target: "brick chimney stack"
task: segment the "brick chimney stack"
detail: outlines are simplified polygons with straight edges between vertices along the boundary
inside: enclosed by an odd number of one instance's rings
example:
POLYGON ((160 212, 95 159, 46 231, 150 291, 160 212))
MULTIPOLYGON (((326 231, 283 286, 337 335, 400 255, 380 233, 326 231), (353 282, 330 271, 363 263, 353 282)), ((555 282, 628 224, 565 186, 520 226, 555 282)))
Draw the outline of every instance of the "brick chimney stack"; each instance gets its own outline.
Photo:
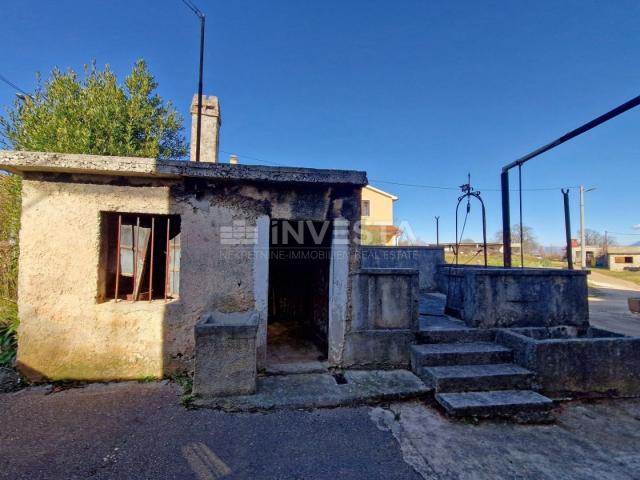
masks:
MULTIPOLYGON (((202 96, 202 115, 201 128, 200 151, 200 162, 218 163, 219 135, 221 120, 219 102, 217 96, 202 96)), ((198 95, 194 95, 191 106, 191 116, 192 120, 190 150, 190 160, 195 161, 196 151, 197 127, 198 95)))

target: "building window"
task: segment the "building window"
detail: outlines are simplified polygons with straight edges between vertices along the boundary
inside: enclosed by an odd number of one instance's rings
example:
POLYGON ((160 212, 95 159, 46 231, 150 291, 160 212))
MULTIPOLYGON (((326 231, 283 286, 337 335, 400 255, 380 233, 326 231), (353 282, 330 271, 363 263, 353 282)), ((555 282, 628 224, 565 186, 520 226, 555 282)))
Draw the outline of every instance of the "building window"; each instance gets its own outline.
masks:
POLYGON ((100 266, 99 300, 106 301, 113 299, 134 301, 160 299, 173 299, 179 296, 179 280, 181 251, 180 240, 180 217, 175 215, 152 215, 144 214, 103 212, 102 217, 102 244, 100 266))
POLYGON ((633 257, 631 256, 623 256, 625 257, 620 256, 616 256, 614 260, 616 264, 632 264, 633 262, 633 257))
POLYGON ((361 208, 362 212, 362 216, 366 216, 366 217, 370 216, 370 201, 368 200, 362 200, 362 204, 361 208))

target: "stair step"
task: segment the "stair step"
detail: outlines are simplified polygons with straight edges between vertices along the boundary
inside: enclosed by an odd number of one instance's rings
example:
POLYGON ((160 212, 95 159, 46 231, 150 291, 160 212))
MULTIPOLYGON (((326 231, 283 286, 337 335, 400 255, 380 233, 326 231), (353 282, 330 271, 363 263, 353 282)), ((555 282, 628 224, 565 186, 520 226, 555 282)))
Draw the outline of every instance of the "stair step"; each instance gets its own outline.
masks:
POLYGON ((411 364, 414 372, 420 372, 420 367, 427 366, 436 366, 459 365, 510 363, 512 360, 512 350, 497 344, 489 342, 473 342, 471 343, 442 343, 432 344, 412 345, 410 350, 411 364))
POLYGON ((483 391, 530 389, 534 374, 529 370, 513 364, 482 364, 477 365, 431 366, 422 368, 422 379, 430 386, 434 388, 437 393, 458 392, 483 391))
POLYGON ((448 393, 435 394, 436 401, 444 407, 448 414, 455 416, 476 416, 485 417, 540 412, 548 413, 553 405, 552 400, 540 394, 530 390, 504 390, 500 391, 478 392, 448 393))
POLYGON ((418 339, 423 342, 428 343, 462 343, 485 342, 493 342, 495 339, 495 331, 490 329, 455 329, 431 328, 427 327, 418 331, 418 339))

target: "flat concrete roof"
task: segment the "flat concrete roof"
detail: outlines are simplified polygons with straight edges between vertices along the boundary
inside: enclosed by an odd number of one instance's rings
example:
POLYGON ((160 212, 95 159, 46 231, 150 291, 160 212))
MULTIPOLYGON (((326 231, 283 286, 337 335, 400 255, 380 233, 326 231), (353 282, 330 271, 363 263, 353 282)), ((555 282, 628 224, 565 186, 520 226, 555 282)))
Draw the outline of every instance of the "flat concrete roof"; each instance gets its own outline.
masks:
POLYGON ((51 153, 0 150, 0 169, 19 174, 30 172, 70 173, 116 176, 128 176, 162 178, 175 178, 188 177, 237 181, 249 181, 287 183, 343 184, 362 186, 368 184, 366 173, 362 171, 321 169, 251 165, 197 162, 174 160, 161 160, 150 158, 51 153))

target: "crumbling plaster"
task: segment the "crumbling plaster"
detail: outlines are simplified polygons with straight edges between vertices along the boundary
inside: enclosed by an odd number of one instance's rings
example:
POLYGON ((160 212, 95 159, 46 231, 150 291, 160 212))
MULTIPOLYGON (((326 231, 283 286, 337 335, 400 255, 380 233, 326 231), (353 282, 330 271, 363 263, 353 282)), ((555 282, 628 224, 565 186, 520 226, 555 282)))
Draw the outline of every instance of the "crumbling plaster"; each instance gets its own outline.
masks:
MULTIPOLYGON (((258 229, 265 233, 265 218, 312 220, 332 220, 337 216, 351 222, 359 218, 359 185, 338 186, 255 183, 212 180, 142 178, 102 175, 44 173, 26 173, 23 185, 23 205, 19 286, 19 312, 21 321, 18 360, 21 368, 31 379, 118 379, 166 376, 174 372, 191 368, 194 350, 193 328, 203 313, 213 310, 224 312, 248 311, 260 306, 266 311, 264 289, 256 295, 255 245, 220 245, 220 226, 232 226, 234 220, 244 220, 248 226, 263 225, 258 229), (174 301, 99 302, 100 211, 180 215, 182 236, 181 297, 174 301)), ((357 268, 354 240, 355 229, 349 229, 350 240, 348 270, 357 268)), ((349 309, 345 304, 343 318, 347 323, 349 309)), ((341 359, 334 355, 331 360, 337 364, 341 359)), ((344 302, 351 301, 348 291, 344 302)))

